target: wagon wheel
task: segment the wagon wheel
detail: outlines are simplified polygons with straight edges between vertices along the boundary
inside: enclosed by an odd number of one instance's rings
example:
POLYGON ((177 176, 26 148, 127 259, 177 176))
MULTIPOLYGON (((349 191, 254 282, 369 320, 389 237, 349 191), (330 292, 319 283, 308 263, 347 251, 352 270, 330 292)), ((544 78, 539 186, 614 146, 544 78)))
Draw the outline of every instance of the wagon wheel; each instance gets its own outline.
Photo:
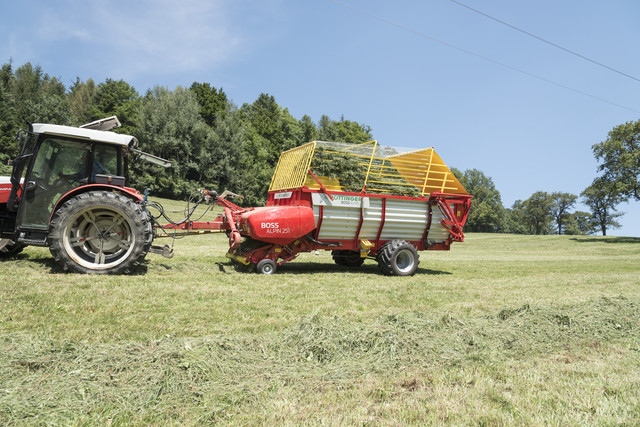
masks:
POLYGON ((336 264, 349 267, 358 267, 363 264, 365 259, 361 257, 359 251, 341 250, 332 250, 332 256, 336 264))
POLYGON ((273 274, 275 273, 277 268, 276 264, 273 260, 269 259, 262 259, 264 260, 259 261, 256 267, 256 269, 257 273, 262 274, 268 275, 273 274))
POLYGON ((50 250, 57 262, 66 270, 79 273, 126 274, 134 270, 141 262, 148 252, 153 239, 152 226, 146 213, 130 199, 120 194, 104 191, 95 191, 81 194, 69 200, 55 213, 50 225, 49 234, 50 250))
POLYGON ((0 239, 0 258, 9 258, 14 256, 21 252, 25 246, 24 244, 14 242, 10 239, 0 239))
POLYGON ((393 240, 384 244, 378 253, 377 259, 378 263, 378 267, 381 272, 386 275, 409 276, 415 274, 419 263, 419 256, 415 247, 406 241, 400 240, 393 240))

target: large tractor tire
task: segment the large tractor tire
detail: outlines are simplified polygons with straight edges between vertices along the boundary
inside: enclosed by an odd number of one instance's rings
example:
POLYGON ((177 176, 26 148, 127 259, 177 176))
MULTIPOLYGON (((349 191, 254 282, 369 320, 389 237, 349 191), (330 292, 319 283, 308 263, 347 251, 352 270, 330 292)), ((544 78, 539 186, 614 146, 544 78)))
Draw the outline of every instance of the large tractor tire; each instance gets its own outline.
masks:
POLYGON ((406 241, 400 240, 393 240, 384 244, 378 253, 377 258, 379 270, 385 275, 408 276, 414 275, 418 267, 419 261, 419 256, 415 247, 406 241))
POLYGON ((80 194, 67 201, 54 215, 49 228, 49 248, 56 261, 67 271, 79 273, 110 274, 129 274, 142 262, 149 250, 153 239, 152 225, 148 216, 142 208, 124 195, 106 191, 93 191, 80 194))
POLYGON ((332 250, 332 256, 336 264, 349 267, 358 267, 363 264, 365 259, 360 256, 360 252, 356 251, 344 250, 332 250))
POLYGON ((14 242, 10 239, 0 239, 0 258, 9 258, 14 256, 21 252, 25 246, 24 244, 14 242))

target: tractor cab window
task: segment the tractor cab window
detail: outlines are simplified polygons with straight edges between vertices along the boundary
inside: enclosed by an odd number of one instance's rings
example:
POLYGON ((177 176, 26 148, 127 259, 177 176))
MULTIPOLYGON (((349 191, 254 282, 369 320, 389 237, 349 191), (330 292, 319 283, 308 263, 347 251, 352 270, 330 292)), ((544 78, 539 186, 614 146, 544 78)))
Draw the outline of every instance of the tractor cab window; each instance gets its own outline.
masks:
POLYGON ((77 186, 94 183, 97 174, 117 175, 122 169, 122 155, 115 146, 99 144, 93 144, 82 141, 51 137, 47 137, 39 145, 32 165, 25 180, 24 192, 21 204, 21 226, 41 228, 48 227, 49 219, 53 209, 59 198, 77 186))
POLYGON ((92 182, 95 181, 95 174, 118 175, 123 175, 121 166, 119 167, 120 162, 118 160, 118 150, 116 146, 100 145, 95 147, 93 154, 94 159, 91 174, 93 178, 92 182))
POLYGON ((59 183, 61 179, 68 181, 79 181, 86 178, 86 158, 89 151, 84 144, 74 141, 47 139, 40 146, 32 171, 34 177, 41 175, 49 186, 59 183))

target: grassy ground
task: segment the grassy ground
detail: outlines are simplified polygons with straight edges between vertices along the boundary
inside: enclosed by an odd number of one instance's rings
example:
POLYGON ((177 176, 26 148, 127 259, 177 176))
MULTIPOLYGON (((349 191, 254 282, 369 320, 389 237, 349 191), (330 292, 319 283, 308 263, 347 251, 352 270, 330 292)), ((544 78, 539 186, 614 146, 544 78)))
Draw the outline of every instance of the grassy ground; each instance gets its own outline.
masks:
POLYGON ((45 248, 27 248, 18 259, 0 263, 0 424, 198 424, 218 422, 228 424, 539 424, 639 424, 640 414, 640 238, 618 238, 471 234, 449 252, 422 252, 419 272, 412 278, 382 277, 371 260, 356 271, 334 265, 328 253, 304 254, 272 276, 261 276, 233 268, 224 257, 227 243, 224 235, 197 236, 177 241, 173 260, 150 254, 138 273, 131 276, 97 277, 61 273, 45 248))

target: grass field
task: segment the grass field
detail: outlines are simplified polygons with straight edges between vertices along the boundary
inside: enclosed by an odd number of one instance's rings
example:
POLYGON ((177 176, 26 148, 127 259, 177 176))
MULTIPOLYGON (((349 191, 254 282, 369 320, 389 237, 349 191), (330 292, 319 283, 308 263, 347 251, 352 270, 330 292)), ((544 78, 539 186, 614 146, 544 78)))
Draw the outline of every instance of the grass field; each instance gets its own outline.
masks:
POLYGON ((422 252, 419 273, 409 278, 380 276, 373 261, 354 271, 333 264, 329 253, 304 254, 272 276, 262 276, 233 268, 224 256, 227 244, 225 235, 196 236, 177 241, 173 260, 151 254, 136 275, 104 277, 64 274, 56 267, 47 249, 27 248, 18 259, 0 262, 0 425, 68 424, 76 425, 170 424, 380 424, 384 425, 427 424, 554 425, 611 424, 640 424, 640 238, 469 234, 465 243, 455 245, 450 252, 422 252))

